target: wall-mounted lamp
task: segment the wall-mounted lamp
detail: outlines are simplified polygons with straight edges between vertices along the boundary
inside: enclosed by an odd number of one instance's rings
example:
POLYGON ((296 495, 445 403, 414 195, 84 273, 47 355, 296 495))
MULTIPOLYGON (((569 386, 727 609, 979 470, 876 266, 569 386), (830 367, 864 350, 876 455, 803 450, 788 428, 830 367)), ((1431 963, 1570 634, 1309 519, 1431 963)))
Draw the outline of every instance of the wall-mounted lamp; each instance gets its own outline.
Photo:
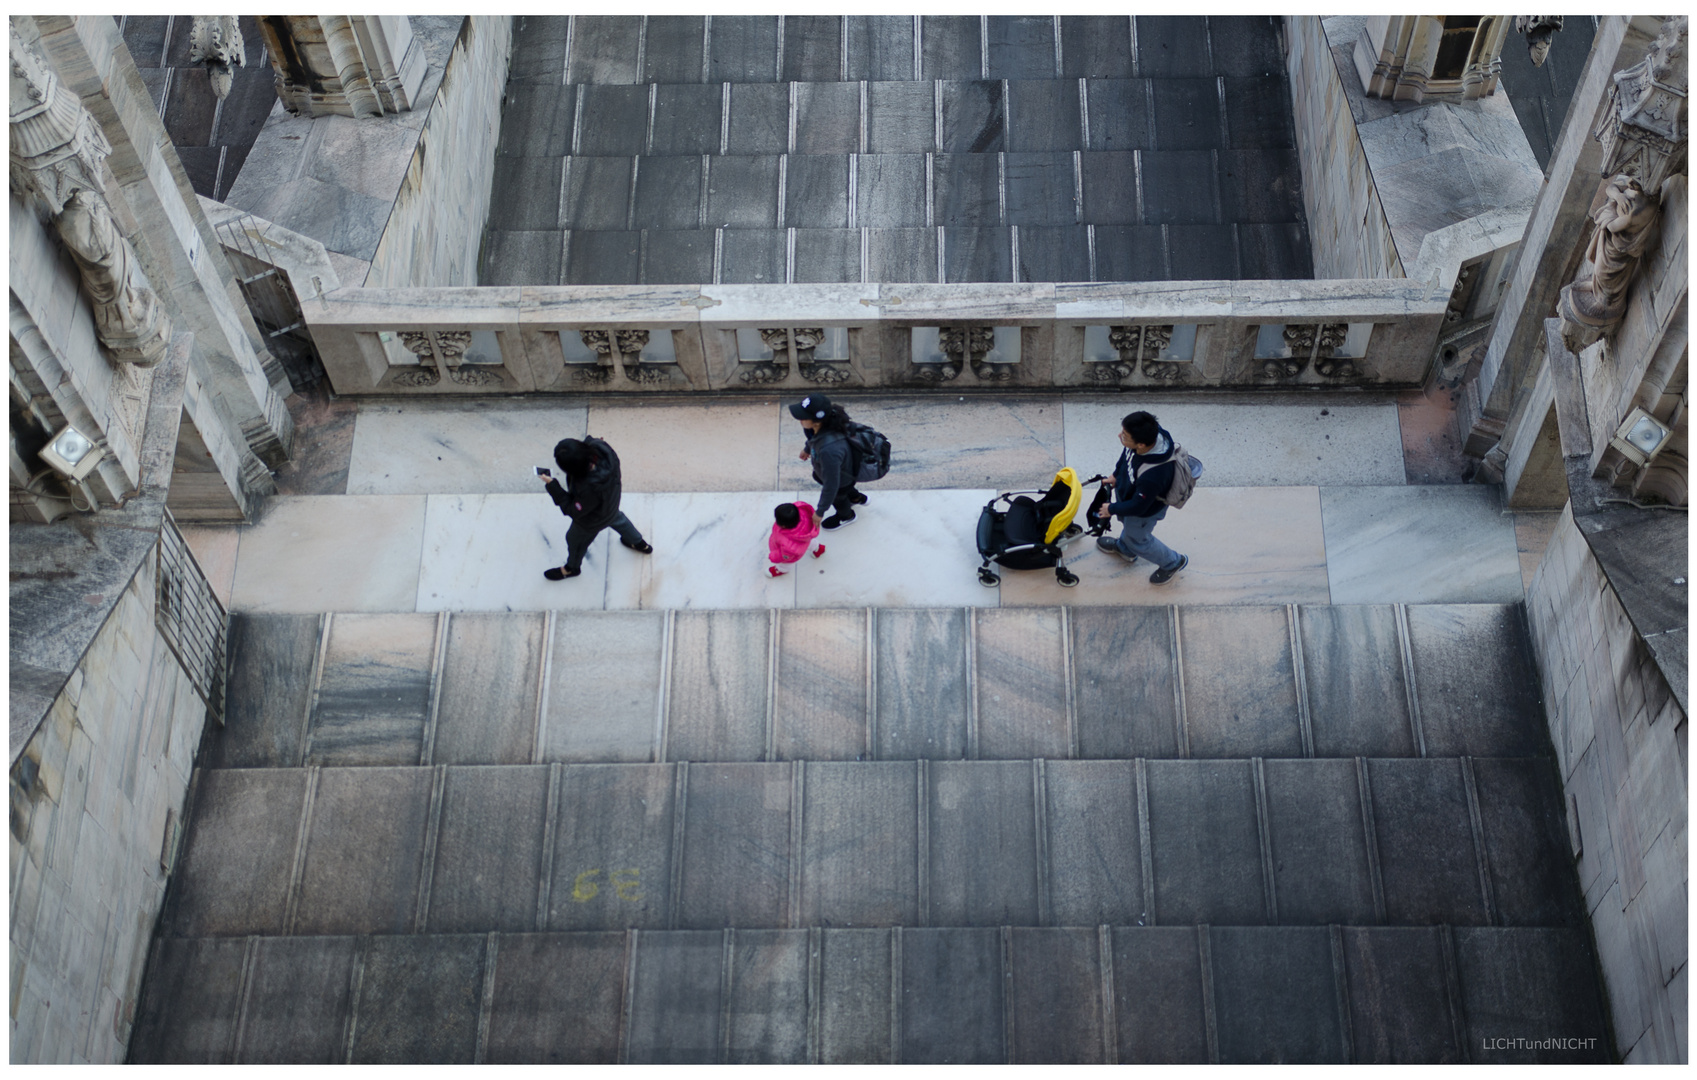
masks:
POLYGON ((66 480, 79 482, 89 474, 104 455, 104 451, 90 439, 69 425, 54 435, 40 452, 41 459, 66 480))
POLYGON ((1647 466, 1668 443, 1672 431, 1668 425, 1645 412, 1642 408, 1634 407, 1612 437, 1610 445, 1640 467, 1647 466))

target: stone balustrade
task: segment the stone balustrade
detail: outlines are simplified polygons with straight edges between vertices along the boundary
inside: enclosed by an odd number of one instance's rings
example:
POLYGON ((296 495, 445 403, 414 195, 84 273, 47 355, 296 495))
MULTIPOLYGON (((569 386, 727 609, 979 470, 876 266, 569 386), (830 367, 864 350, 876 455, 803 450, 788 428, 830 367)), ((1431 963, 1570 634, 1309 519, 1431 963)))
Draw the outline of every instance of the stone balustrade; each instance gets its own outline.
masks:
POLYGON ((1448 295, 1406 280, 1376 280, 1119 283, 729 285, 337 289, 306 302, 304 314, 334 389, 339 394, 648 391, 680 392, 826 388, 1175 388, 1418 387, 1426 378, 1448 295))

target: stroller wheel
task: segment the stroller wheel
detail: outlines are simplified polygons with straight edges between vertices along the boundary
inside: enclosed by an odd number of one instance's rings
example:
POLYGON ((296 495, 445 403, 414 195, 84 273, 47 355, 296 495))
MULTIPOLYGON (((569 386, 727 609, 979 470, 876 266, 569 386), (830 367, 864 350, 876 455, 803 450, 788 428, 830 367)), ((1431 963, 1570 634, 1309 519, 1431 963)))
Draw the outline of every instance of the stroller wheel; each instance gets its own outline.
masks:
POLYGON ((978 581, 982 586, 993 588, 999 585, 999 577, 993 572, 987 569, 980 569, 978 572, 978 581))
POLYGON ((1068 525, 1061 535, 1060 539, 1064 541, 1076 538, 1084 533, 1084 528, 1076 523, 1068 525))
POLYGON ((1077 586, 1080 580, 1078 576, 1069 571, 1063 569, 1057 572, 1057 581, 1060 586, 1070 588, 1077 586))

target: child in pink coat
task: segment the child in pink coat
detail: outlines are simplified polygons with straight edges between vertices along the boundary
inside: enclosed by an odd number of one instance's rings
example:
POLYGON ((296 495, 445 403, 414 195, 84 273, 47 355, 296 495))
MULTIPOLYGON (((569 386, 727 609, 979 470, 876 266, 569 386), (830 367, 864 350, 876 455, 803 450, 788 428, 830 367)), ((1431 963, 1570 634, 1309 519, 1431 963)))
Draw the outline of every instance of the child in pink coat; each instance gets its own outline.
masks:
MULTIPOLYGON (((769 538, 769 557, 772 565, 767 568, 771 577, 784 576, 786 572, 775 565, 794 563, 807 553, 810 543, 821 532, 818 517, 812 504, 805 502, 779 504, 774 511, 775 522, 769 538)), ((811 554, 815 559, 824 554, 826 545, 820 544, 811 554)))

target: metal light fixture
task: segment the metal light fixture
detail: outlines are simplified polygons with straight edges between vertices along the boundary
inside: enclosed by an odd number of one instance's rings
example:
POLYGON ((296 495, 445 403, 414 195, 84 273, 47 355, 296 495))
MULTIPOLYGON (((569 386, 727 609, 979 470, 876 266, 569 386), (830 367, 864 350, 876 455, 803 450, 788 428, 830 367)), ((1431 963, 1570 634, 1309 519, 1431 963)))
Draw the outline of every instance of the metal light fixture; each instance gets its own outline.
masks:
POLYGON ((91 472, 104 455, 104 451, 91 440, 73 427, 68 425, 50 439, 39 455, 45 463, 67 480, 78 483, 91 472))
POLYGON ((1669 426, 1647 413, 1641 408, 1635 407, 1626 417, 1611 440, 1611 446, 1640 467, 1647 466, 1667 444, 1672 431, 1669 426))

